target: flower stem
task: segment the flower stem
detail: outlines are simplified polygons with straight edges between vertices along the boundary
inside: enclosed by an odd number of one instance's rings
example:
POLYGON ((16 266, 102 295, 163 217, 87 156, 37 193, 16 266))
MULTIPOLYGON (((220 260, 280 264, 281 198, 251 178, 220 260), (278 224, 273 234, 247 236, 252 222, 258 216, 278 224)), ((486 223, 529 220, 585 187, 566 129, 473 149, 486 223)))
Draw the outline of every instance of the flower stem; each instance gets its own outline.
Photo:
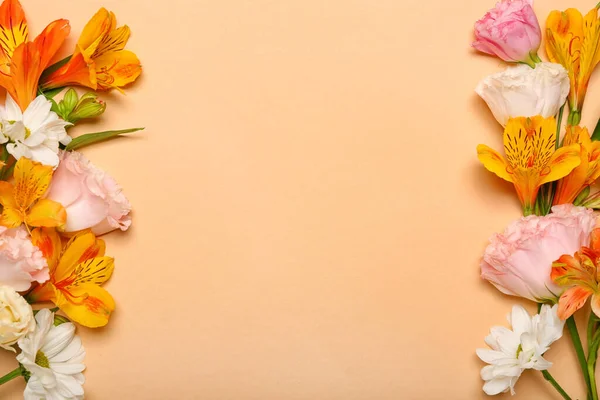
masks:
POLYGON ((0 377, 0 385, 1 385, 17 377, 22 375, 22 372, 21 367, 19 367, 2 377, 0 377))
POLYGON ((580 364, 586 385, 589 391, 591 391, 590 377, 589 374, 588 365, 579 334, 577 328, 573 315, 567 319, 566 324, 570 333, 571 338, 577 355, 578 360, 580 364))
POLYGON ((596 328, 597 319, 595 317, 595 313, 591 312, 588 323, 587 332, 588 357, 588 361, 593 345, 593 341, 596 328))
POLYGON ((544 371, 541 371, 544 377, 557 391, 565 400, 571 400, 571 398, 557 382, 547 370, 542 370, 544 371))
POLYGON ((562 122, 564 110, 566 103, 560 108, 557 119, 556 139, 555 145, 555 149, 559 148, 560 139, 560 135, 562 122))

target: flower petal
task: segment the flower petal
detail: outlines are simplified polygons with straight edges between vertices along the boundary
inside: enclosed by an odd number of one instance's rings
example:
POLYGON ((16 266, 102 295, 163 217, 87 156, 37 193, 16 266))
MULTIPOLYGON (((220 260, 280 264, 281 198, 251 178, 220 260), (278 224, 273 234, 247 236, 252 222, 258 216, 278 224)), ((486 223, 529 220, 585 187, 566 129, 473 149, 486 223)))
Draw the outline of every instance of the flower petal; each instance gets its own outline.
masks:
POLYGON ((504 159, 499 153, 489 147, 482 144, 477 147, 478 158, 485 168, 494 173, 499 177, 509 182, 513 182, 512 176, 508 173, 506 161, 504 159))
POLYGON ((110 52, 102 55, 95 59, 97 78, 97 90, 108 90, 112 88, 121 88, 135 81, 140 75, 142 70, 140 62, 138 58, 133 52, 126 50, 122 50, 117 52, 110 52))
POLYGON ((12 184, 8 182, 4 181, 0 181, 0 203, 3 207, 16 208, 17 206, 15 202, 14 195, 14 188, 12 184))
POLYGON ((46 69, 70 32, 70 28, 69 21, 65 19, 60 19, 50 23, 34 41, 40 52, 40 63, 42 70, 46 69))
POLYGON ((105 326, 107 324, 111 314, 115 308, 115 304, 113 298, 106 290, 95 284, 84 284, 82 285, 69 287, 67 292, 62 293, 57 300, 57 306, 73 321, 90 328, 105 326))
POLYGON ((569 146, 560 148, 553 153, 548 163, 549 173, 542 176, 541 184, 543 184, 555 181, 566 176, 581 163, 580 152, 580 146, 576 144, 569 146))
POLYGON ((105 283, 111 276, 114 270, 114 259, 111 257, 96 257, 83 262, 76 267, 72 275, 75 279, 71 281, 71 277, 67 278, 69 282, 69 286, 75 286, 86 283, 92 283, 98 285, 105 283))
POLYGON ((26 221, 27 225, 35 227, 57 227, 62 226, 65 224, 67 217, 66 211, 61 204, 48 199, 39 199, 36 203, 29 211, 26 217, 26 221))
POLYGON ((47 358, 49 359, 60 353, 63 350, 69 345, 75 334, 75 325, 71 323, 65 323, 51 329, 46 336, 40 350, 44 353, 47 358))
POLYGON ((95 235, 90 232, 84 232, 76 235, 69 241, 61 258, 55 274, 55 281, 60 282, 71 276, 78 265, 90 259, 97 257, 101 257, 104 255, 105 247, 104 241, 96 238, 95 235))
POLYGON ((33 244, 38 247, 46 259, 49 267, 50 274, 53 275, 57 265, 62 249, 62 243, 59 235, 54 228, 48 228, 44 227, 34 229, 31 234, 31 239, 33 244))
POLYGON ((0 6, 0 46, 2 50, 0 53, 0 71, 7 73, 4 69, 9 64, 15 49, 21 44, 27 41, 28 37, 28 27, 23 9, 18 0, 4 0, 0 6))
POLYGON ((17 161, 14 172, 15 183, 14 192, 15 200, 17 205, 25 209, 30 207, 34 202, 42 197, 46 192, 49 186, 52 176, 53 171, 52 167, 42 165, 38 163, 23 157, 17 161))
POLYGON ((565 291, 561 296, 558 303, 559 305, 558 311, 558 315, 562 320, 566 320, 578 310, 582 308, 586 301, 592 294, 590 290, 577 286, 575 286, 565 291))
POLYGON ((20 226, 24 221, 24 217, 22 213, 16 209, 7 207, 5 207, 2 212, 0 216, 0 225, 9 228, 16 228, 20 226))

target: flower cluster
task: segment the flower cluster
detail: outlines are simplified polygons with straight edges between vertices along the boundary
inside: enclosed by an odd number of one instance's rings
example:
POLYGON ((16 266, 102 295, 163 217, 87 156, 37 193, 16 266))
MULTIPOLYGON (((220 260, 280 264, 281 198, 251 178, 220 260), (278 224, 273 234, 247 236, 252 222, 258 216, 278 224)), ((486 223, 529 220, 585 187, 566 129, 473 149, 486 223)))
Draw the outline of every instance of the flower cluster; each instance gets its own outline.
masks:
POLYGON ((526 369, 539 370, 564 399, 572 399, 547 370, 553 365, 545 356, 551 344, 562 337, 563 325, 567 325, 579 360, 589 400, 599 400, 595 375, 600 339, 600 227, 596 210, 600 208, 600 192, 591 193, 593 186, 600 177, 600 122, 593 133, 579 123, 590 78, 600 59, 600 3, 585 15, 574 8, 551 12, 545 24, 547 63, 538 54, 541 45, 542 31, 530 0, 502 0, 475 25, 474 49, 500 58, 511 64, 503 71, 484 78, 475 91, 487 104, 496 119, 503 127, 503 153, 482 144, 477 147, 478 158, 486 169, 513 184, 524 215, 509 225, 503 233, 492 236, 481 261, 481 276, 501 292, 538 303, 538 314, 531 316, 522 306, 514 306, 509 319, 513 329, 494 327, 485 341, 490 349, 477 349, 477 356, 488 365, 482 368, 483 390, 489 395, 515 391, 517 380, 526 369), (583 347, 573 315, 586 307, 589 298, 590 312, 587 334, 587 352, 583 347), (562 120, 565 110, 568 114, 565 127, 562 120))
POLYGON ((114 272, 114 259, 106 254, 106 245, 100 236, 116 230, 126 231, 131 225, 131 206, 118 183, 76 150, 88 145, 142 129, 137 128, 73 135, 73 128, 82 120, 100 117, 105 112, 106 104, 97 93, 115 89, 121 91, 141 75, 141 64, 136 55, 125 48, 130 35, 129 26, 118 27, 114 13, 102 8, 86 24, 71 54, 63 60, 54 59, 70 33, 69 21, 60 19, 50 23, 38 36, 31 40, 24 11, 18 0, 4 0, 0 5, 0 87, 6 91, 6 99, 0 110, 0 344, 18 363, 16 369, 0 378, 0 385, 21 375, 25 380, 24 399, 29 400, 52 399, 83 399, 85 349, 75 332, 77 324, 87 328, 95 328, 107 325, 115 308, 115 300, 103 286, 114 272))

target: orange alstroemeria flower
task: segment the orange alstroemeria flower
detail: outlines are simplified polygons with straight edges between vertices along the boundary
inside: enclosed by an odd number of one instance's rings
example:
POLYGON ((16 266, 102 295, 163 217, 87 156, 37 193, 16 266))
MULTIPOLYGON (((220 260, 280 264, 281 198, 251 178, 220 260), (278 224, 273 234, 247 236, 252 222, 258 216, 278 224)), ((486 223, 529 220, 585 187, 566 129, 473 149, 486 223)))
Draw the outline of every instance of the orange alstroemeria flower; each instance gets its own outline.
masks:
POLYGON ((6 181, 0 181, 0 204, 4 207, 0 216, 0 225, 10 228, 15 228, 24 223, 28 226, 39 227, 59 227, 65 224, 67 216, 65 208, 58 202, 43 198, 50 184, 53 173, 53 168, 30 160, 22 156, 16 163, 14 171, 14 184, 6 181))
POLYGON ((86 25, 79 39, 71 59, 63 66, 43 79, 41 84, 44 89, 56 88, 71 85, 79 85, 91 88, 95 90, 108 90, 112 88, 120 89, 136 80, 141 73, 140 61, 134 53, 124 49, 130 35, 130 30, 128 26, 116 27, 116 18, 114 14, 105 9, 101 8, 86 25))
POLYGON ((54 228, 37 228, 32 233, 32 241, 43 253, 48 263, 50 277, 49 281, 37 287, 27 295, 28 301, 33 303, 51 301, 58 307, 72 320, 84 326, 93 328, 106 325, 115 307, 115 303, 111 295, 100 286, 110 278, 114 269, 114 258, 104 256, 105 250, 105 244, 101 239, 97 239, 92 232, 83 232, 72 237, 63 250, 61 238, 54 228))
POLYGON ((479 159, 487 169, 506 181, 513 183, 523 207, 523 211, 526 216, 532 214, 539 189, 543 184, 555 181, 566 176, 580 164, 580 145, 575 144, 555 149, 556 139, 556 122, 554 118, 544 118, 540 116, 529 118, 520 117, 510 119, 505 127, 504 136, 504 147, 506 158, 502 157, 498 152, 485 145, 478 145, 477 150, 479 159))
POLYGON ((571 89, 569 95, 569 102, 572 121, 568 121, 574 125, 578 124, 588 85, 592 72, 600 61, 600 21, 598 17, 598 6, 589 11, 584 18, 579 10, 571 8, 563 12, 557 11, 551 11, 546 23, 547 40, 546 45, 546 51, 551 62, 562 64, 569 73, 571 89))
POLYGON ((25 110, 37 94, 39 80, 42 73, 49 65, 52 59, 70 32, 70 26, 68 21, 63 19, 57 20, 49 24, 39 36, 32 42, 28 40, 28 27, 23 10, 18 0, 5 0, 0 6, 0 86, 4 87, 15 101, 19 104, 21 110, 25 110))
POLYGON ((580 155, 581 163, 570 174, 558 181, 553 204, 555 205, 573 203, 582 190, 594 183, 600 176, 600 141, 592 141, 588 129, 577 126, 568 126, 563 143, 564 147, 574 144, 580 144, 580 155))
POLYGON ((551 275, 552 280, 558 285, 567 288, 560 297, 558 303, 558 317, 565 320, 583 307, 587 299, 591 297, 591 305, 593 311, 600 319, 600 229, 595 229, 592 234, 592 238, 590 247, 582 247, 580 251, 573 256, 569 255, 562 255, 553 265, 551 275))

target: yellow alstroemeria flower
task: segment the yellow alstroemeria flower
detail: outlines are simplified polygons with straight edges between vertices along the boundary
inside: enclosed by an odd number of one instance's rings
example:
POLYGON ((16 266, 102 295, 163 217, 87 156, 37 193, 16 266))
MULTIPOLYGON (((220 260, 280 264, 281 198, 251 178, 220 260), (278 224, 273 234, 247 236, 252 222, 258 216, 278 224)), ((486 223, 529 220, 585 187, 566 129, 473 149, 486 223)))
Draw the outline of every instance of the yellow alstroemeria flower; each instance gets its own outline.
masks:
POLYGON ((70 32, 69 22, 63 19, 57 20, 49 24, 39 36, 32 42, 28 40, 28 27, 23 10, 18 0, 4 0, 0 6, 0 86, 4 87, 21 108, 24 111, 37 94, 39 78, 44 70, 49 64, 70 32))
POLYGON ((112 88, 120 89, 136 80, 141 73, 140 61, 134 53, 124 49, 130 35, 130 30, 128 26, 116 27, 116 15, 102 7, 86 25, 79 39, 74 53, 69 61, 63 66, 43 79, 41 83, 42 88, 47 89, 62 87, 70 85, 79 85, 91 88, 95 90, 108 90, 112 88))
POLYGON ((22 156, 16 163, 14 171, 14 184, 6 181, 0 181, 0 204, 4 207, 0 216, 0 225, 10 228, 15 228, 24 223, 28 226, 37 227, 59 227, 65 224, 67 216, 65 208, 61 204, 43 197, 48 189, 53 175, 53 168, 30 160, 22 156))
POLYGON ((593 184, 600 176, 600 141, 592 141, 588 129, 577 126, 568 126, 563 143, 564 147, 574 144, 580 144, 580 155, 581 163, 570 174, 558 181, 553 204, 555 205, 573 203, 581 191, 593 184))
POLYGON ((115 303, 111 295, 100 286, 110 278, 114 269, 114 258, 104 256, 105 250, 104 240, 98 239, 90 232, 82 232, 72 237, 63 250, 61 238, 54 228, 37 228, 32 233, 32 241, 43 253, 48 263, 50 277, 49 281, 37 287, 27 295, 28 301, 33 303, 38 302, 51 301, 58 307, 72 320, 84 326, 91 328, 105 326, 115 308, 115 303))
POLYGON ((533 213, 533 208, 540 186, 564 177, 580 164, 580 146, 576 144, 565 146, 555 150, 556 138, 556 122, 554 118, 544 118, 540 116, 529 118, 520 117, 510 119, 505 128, 503 139, 506 158, 502 157, 499 153, 487 146, 479 145, 477 149, 479 159, 487 169, 506 181, 513 183, 523 207, 524 215, 529 215, 533 213))
POLYGON ((546 23, 547 36, 546 51, 551 62, 562 64, 569 74, 571 89, 569 95, 569 103, 571 111, 569 124, 578 126, 581 116, 581 112, 591 75, 600 60, 600 22, 598 18, 598 6, 587 13, 585 17, 576 9, 570 8, 563 12, 557 11, 551 11, 546 23))

